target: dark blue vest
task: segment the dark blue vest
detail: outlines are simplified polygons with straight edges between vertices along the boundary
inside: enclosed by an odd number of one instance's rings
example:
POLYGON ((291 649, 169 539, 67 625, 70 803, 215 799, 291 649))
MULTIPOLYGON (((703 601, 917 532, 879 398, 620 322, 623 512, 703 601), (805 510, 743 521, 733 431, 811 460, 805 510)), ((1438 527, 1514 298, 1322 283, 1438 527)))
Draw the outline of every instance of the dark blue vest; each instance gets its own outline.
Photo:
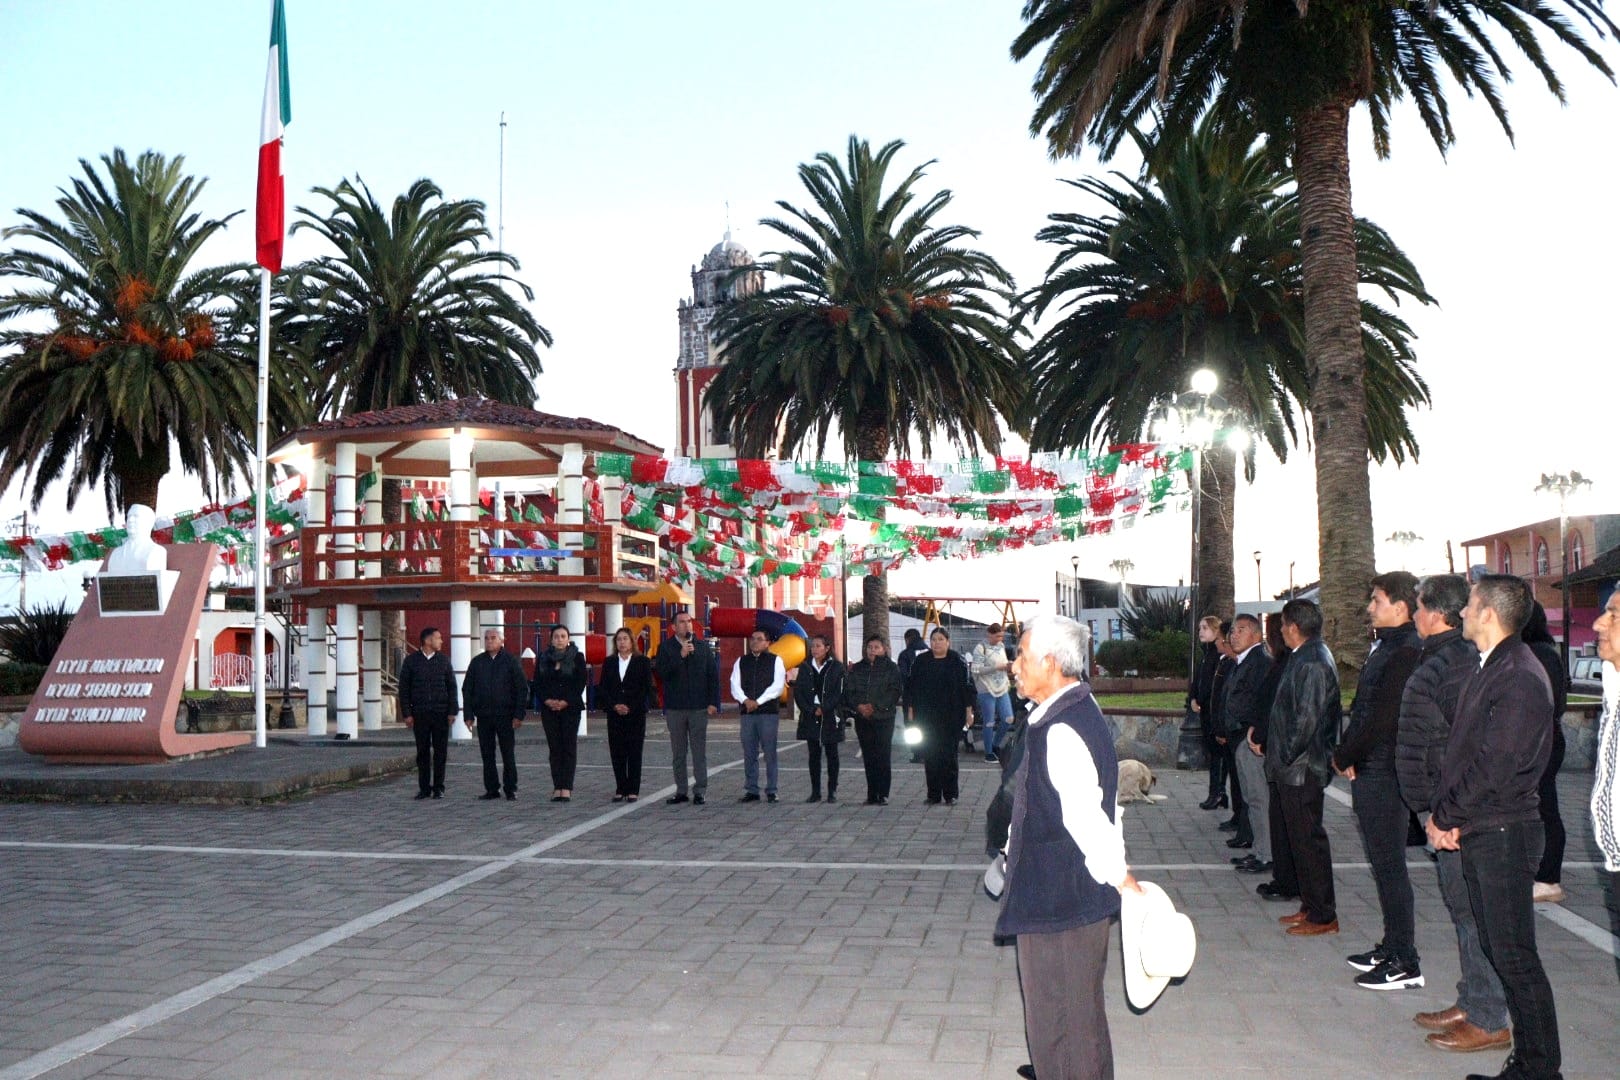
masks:
POLYGON ((1065 725, 1079 735, 1094 761, 1101 789, 1101 808, 1111 822, 1115 819, 1118 776, 1117 758, 1108 724, 1084 682, 1067 692, 1041 723, 1028 728, 1018 778, 1002 907, 996 930, 998 936, 1059 932, 1109 919, 1120 911, 1120 895, 1114 886, 1097 882, 1087 870, 1086 858, 1063 824, 1061 800, 1048 775, 1048 737, 1054 728, 1065 725))

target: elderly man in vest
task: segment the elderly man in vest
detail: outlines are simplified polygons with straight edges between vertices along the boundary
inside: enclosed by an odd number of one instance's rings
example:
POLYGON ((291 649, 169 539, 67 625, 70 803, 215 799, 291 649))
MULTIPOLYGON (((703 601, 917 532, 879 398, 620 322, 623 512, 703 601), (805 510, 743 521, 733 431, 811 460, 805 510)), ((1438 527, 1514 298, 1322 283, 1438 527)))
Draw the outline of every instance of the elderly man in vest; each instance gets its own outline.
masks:
POLYGON ((1119 913, 1121 889, 1139 889, 1128 870, 1116 801, 1118 765, 1109 728, 1083 677, 1090 631, 1075 619, 1045 615, 1029 622, 1013 672, 1023 695, 1037 704, 1029 717, 1022 758, 1014 780, 1014 805, 1008 846, 1006 881, 996 933, 1017 939, 1017 962, 1032 1067, 1021 1074, 1068 1080, 1104 1080, 1113 1076, 1113 1059, 1104 1006, 1103 988, 1111 923, 1119 913))

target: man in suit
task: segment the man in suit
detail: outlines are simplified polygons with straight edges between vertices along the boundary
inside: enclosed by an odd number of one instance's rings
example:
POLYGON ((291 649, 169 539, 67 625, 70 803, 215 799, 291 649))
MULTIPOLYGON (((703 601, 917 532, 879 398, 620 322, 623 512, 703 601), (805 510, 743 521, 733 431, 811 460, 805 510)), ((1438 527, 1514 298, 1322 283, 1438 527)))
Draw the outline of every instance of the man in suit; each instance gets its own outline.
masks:
POLYGON ((435 627, 426 627, 419 636, 420 650, 404 657, 398 677, 398 702, 405 725, 413 730, 420 787, 415 799, 443 798, 450 720, 458 712, 458 693, 449 659, 442 651, 442 633, 435 627))
POLYGON ((1253 730, 1266 722, 1267 703, 1265 691, 1273 663, 1262 642, 1263 634, 1258 618, 1243 613, 1234 618, 1228 639, 1237 658, 1236 665, 1223 686, 1224 703, 1220 713, 1226 729, 1221 735, 1233 749, 1233 758, 1246 812, 1242 830, 1227 843, 1230 848, 1251 848, 1247 856, 1234 860, 1237 871, 1257 874, 1270 871, 1273 866, 1273 842, 1270 832, 1268 783, 1265 776, 1263 759, 1253 730))
POLYGON ((1068 1080, 1105 1080, 1113 1076, 1113 1057, 1103 1001, 1110 927, 1124 889, 1140 890, 1128 869, 1116 801, 1118 764, 1108 726, 1084 678, 1089 631, 1075 619, 1045 615, 1030 621, 1013 670, 1022 694, 1038 704, 1030 714, 1016 777, 1005 886, 995 934, 1015 938, 1031 1070, 1035 1076, 1068 1080))
POLYGON ((480 798, 484 800, 500 799, 503 789, 506 800, 515 800, 517 777, 515 762, 515 730, 521 726, 530 687, 518 658, 505 650, 503 631, 491 628, 484 632, 484 651, 470 661, 462 686, 462 696, 468 719, 476 726, 482 760, 485 792, 480 798), (495 757, 498 745, 501 758, 501 775, 497 776, 495 757))
POLYGON ((691 613, 680 611, 673 618, 673 634, 660 645, 656 658, 656 668, 663 687, 665 716, 672 752, 672 766, 676 791, 666 803, 703 805, 707 786, 706 734, 708 721, 718 714, 718 668, 709 644, 695 637, 691 613), (686 762, 689 748, 692 756, 691 796, 689 801, 686 762))

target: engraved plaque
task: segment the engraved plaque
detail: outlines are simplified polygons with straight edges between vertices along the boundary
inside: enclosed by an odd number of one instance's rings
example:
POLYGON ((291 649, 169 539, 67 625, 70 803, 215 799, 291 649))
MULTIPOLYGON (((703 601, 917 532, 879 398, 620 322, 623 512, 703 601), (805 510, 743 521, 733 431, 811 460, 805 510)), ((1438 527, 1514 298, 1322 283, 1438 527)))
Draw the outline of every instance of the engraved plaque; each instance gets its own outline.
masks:
POLYGON ((155 574, 113 575, 101 574, 96 577, 100 608, 103 613, 158 613, 162 611, 159 581, 159 575, 155 574))

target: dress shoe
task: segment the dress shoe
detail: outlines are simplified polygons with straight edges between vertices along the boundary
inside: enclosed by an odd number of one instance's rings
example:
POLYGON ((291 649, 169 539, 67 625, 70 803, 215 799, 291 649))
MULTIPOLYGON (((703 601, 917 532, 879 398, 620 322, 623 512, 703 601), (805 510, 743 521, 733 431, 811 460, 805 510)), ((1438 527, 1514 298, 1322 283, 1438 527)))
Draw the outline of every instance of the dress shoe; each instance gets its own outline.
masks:
POLYGON ((1219 808, 1226 808, 1229 804, 1227 795, 1223 794, 1213 795, 1198 804, 1199 808, 1205 810, 1211 810, 1219 808))
POLYGON ((705 805, 706 800, 704 795, 698 794, 692 795, 691 804, 697 806, 705 805))
POLYGON ((443 795, 443 788, 435 788, 431 793, 431 798, 436 799, 442 799, 443 795))
POLYGON ((812 792, 804 801, 808 804, 818 803, 822 801, 822 795, 818 792, 812 792))
POLYGON ((678 793, 665 800, 667 804, 674 805, 688 802, 689 798, 687 794, 683 793, 678 793))
POLYGON ((1427 1044, 1437 1049, 1455 1052, 1470 1052, 1511 1047, 1512 1043, 1511 1031, 1506 1028, 1495 1031, 1488 1031, 1465 1020, 1446 1031, 1432 1033, 1425 1037, 1427 1044))
POLYGON ((1520 1063, 1516 1053, 1509 1056, 1500 1072, 1496 1074, 1468 1074, 1465 1080, 1526 1080, 1530 1075, 1520 1063))
POLYGON ((413 798, 417 800, 422 800, 430 798, 432 794, 431 790, 420 790, 413 798))
POLYGON ((775 804, 779 801, 776 793, 767 793, 766 798, 766 802, 775 804))
POLYGON ((1291 892, 1280 887, 1276 881, 1259 883, 1255 892, 1262 898, 1269 901, 1298 901, 1300 897, 1297 891, 1291 892))
POLYGON ((1032 1064, 1026 1064, 1018 1067, 1016 1071, 1016 1075, 1027 1080, 1036 1080, 1036 1074, 1032 1064))
POLYGON ((868 797, 865 801, 865 805, 877 805, 879 801, 877 797, 868 797))
POLYGON ((1240 863, 1235 869, 1241 873, 1252 874, 1269 873, 1273 868, 1273 862, 1255 859, 1251 862, 1240 863))
POLYGON ((888 805, 888 798, 885 796, 880 796, 877 800, 877 805, 884 806, 888 805))
POLYGON ((478 797, 482 801, 496 800, 502 798, 499 792, 486 792, 478 797))
POLYGON ((1466 1013, 1460 1007, 1454 1006, 1446 1009, 1432 1012, 1420 1012, 1413 1017, 1414 1023, 1423 1028, 1438 1032, 1445 1032, 1467 1020, 1466 1013))
POLYGON ((944 801, 946 806, 952 806, 956 805, 958 799, 951 797, 947 797, 944 801))
POLYGON ((926 797, 925 801, 927 805, 938 805, 943 801, 940 797, 926 797))
POLYGON ((1252 840, 1236 836, 1225 841, 1226 846, 1233 849, 1247 849, 1252 848, 1253 844, 1252 840))
POLYGON ((827 796, 825 801, 830 804, 832 803, 836 803, 837 799, 835 793, 829 792, 827 796))
POLYGON ((1308 914, 1303 908, 1296 912, 1278 919, 1279 924, 1288 927, 1302 923, 1308 920, 1308 914))
POLYGON ((756 792, 745 792, 737 801, 741 803, 761 802, 761 796, 756 792))
POLYGON ((1249 861, 1255 857, 1251 854, 1230 857, 1229 862, 1235 866, 1249 861))
POLYGON ((1220 823, 1217 827, 1218 831, 1235 833, 1238 829, 1238 825, 1235 821, 1229 820, 1220 823))
POLYGON ((625 797, 622 793, 617 793, 612 797, 611 802, 618 803, 623 801, 625 797))
POLYGON ((516 792, 505 792, 505 799, 509 801, 515 801, 516 797, 516 792))
POLYGON ((1335 919, 1326 923, 1317 923, 1308 921, 1302 921, 1289 927, 1286 932, 1294 936, 1318 936, 1330 934, 1337 934, 1339 930, 1339 922, 1335 919))

